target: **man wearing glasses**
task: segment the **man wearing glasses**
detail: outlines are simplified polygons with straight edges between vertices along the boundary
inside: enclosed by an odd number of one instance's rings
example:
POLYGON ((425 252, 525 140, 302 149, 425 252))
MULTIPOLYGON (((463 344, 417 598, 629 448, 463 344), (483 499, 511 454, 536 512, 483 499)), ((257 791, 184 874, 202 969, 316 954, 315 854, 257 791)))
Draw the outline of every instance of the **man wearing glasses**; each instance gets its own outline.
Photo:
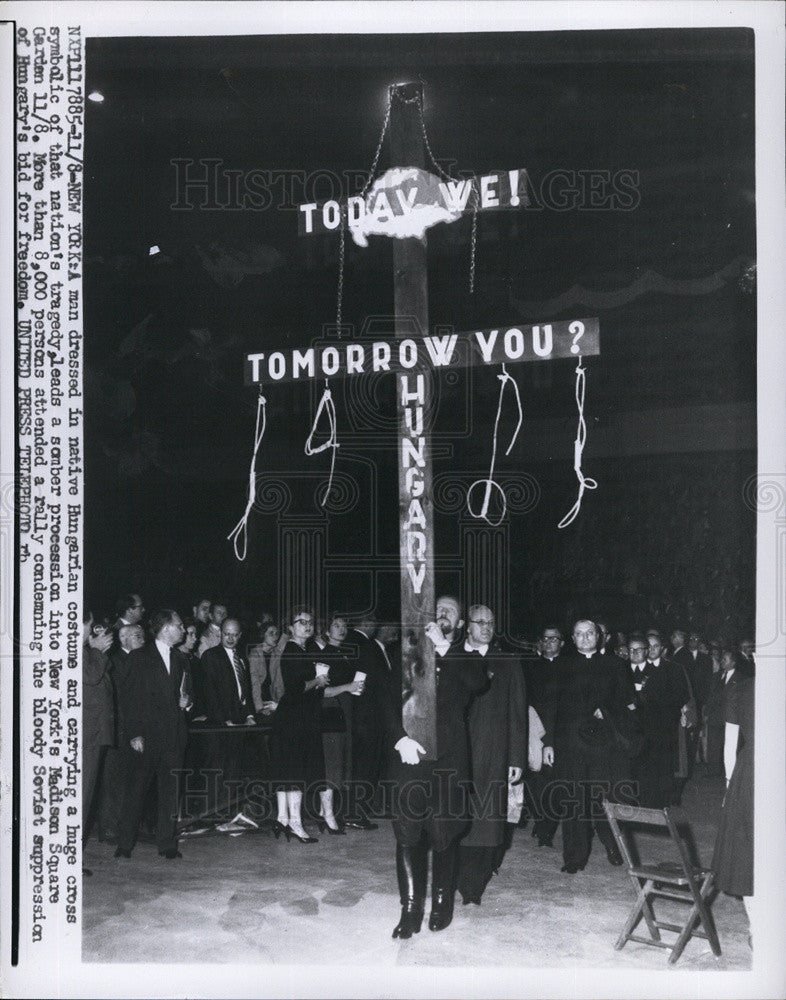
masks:
POLYGON ((123 596, 117 601, 116 610, 118 616, 113 626, 114 633, 118 633, 119 629, 126 625, 136 625, 141 622, 145 611, 144 604, 139 594, 129 594, 123 596))
POLYGON ((519 659, 504 652, 495 638, 495 619, 492 611, 484 605, 474 605, 469 610, 467 633, 460 656, 467 662, 476 662, 489 679, 488 687, 474 698, 468 716, 473 792, 472 826, 459 846, 459 868, 457 885, 465 904, 480 904, 482 895, 493 873, 500 865, 506 846, 508 799, 508 786, 521 780, 527 757, 527 706, 524 677, 519 659))

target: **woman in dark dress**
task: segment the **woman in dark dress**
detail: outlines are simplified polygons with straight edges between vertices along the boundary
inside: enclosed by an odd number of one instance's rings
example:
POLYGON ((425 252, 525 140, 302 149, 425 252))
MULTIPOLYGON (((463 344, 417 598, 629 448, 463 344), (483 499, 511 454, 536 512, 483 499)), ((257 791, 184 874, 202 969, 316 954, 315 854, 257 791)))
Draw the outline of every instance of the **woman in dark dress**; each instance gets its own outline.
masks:
POLYGON ((313 843, 317 839, 308 836, 303 826, 301 811, 304 790, 324 783, 325 777, 320 721, 322 697, 328 682, 328 668, 320 658, 318 647, 313 643, 314 621, 312 612, 303 606, 293 609, 289 624, 290 638, 281 654, 281 672, 284 691, 273 717, 273 749, 277 791, 278 817, 272 828, 277 837, 283 831, 288 841, 292 835, 302 843, 313 843))
POLYGON ((725 754, 727 775, 731 772, 723 804, 712 864, 716 887, 727 894, 744 897, 753 897, 754 753, 754 678, 741 665, 741 659, 736 651, 723 651, 722 663, 727 679, 724 689, 725 697, 726 740, 725 754))
POLYGON ((316 640, 321 650, 319 656, 329 667, 329 686, 325 688, 321 716, 321 725, 326 779, 328 787, 321 795, 319 829, 334 834, 344 833, 334 815, 334 790, 344 790, 351 779, 351 729, 353 694, 359 695, 363 688, 363 682, 354 680, 355 668, 348 658, 344 644, 348 631, 347 616, 336 611, 328 620, 326 632, 316 640))

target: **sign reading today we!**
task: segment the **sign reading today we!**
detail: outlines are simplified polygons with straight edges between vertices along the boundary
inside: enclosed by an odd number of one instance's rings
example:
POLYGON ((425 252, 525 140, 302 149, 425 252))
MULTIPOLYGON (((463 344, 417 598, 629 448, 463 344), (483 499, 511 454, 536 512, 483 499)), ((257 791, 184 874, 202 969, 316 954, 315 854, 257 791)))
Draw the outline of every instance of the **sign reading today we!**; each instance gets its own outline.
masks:
POLYGON ((358 340, 331 342, 317 340, 309 347, 247 354, 245 360, 245 385, 338 377, 389 372, 399 373, 424 368, 459 368, 473 365, 530 362, 600 354, 598 318, 579 319, 461 333, 447 333, 420 337, 358 340))
POLYGON ((299 235, 308 235, 336 231, 343 222, 358 243, 365 245, 362 234, 366 232, 394 236, 422 235, 421 229, 437 223, 454 221, 467 212, 512 209, 529 206, 528 179, 526 169, 498 170, 476 177, 443 180, 418 168, 393 168, 377 179, 367 196, 351 196, 343 203, 333 199, 320 203, 314 202, 299 205, 299 235))

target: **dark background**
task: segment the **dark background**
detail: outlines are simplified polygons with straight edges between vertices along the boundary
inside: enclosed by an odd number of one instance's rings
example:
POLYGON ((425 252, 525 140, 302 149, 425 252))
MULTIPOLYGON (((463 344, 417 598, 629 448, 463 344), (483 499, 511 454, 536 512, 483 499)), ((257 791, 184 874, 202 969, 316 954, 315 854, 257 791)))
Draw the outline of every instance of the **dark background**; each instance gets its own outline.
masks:
MULTIPOLYGON (((392 390, 385 378, 352 387, 335 382, 343 495, 325 511, 313 502, 330 460, 302 455, 320 387, 276 385, 267 392, 269 423, 257 470, 290 491, 289 507, 277 510, 275 486, 249 524, 249 558, 239 564, 226 537, 244 509, 257 392, 243 385, 243 354, 306 343, 336 318, 338 237, 297 235, 297 203, 338 195, 327 176, 368 171, 377 145, 389 83, 421 78, 429 142, 442 167, 455 173, 526 167, 536 191, 554 171, 638 171, 638 205, 629 211, 574 205, 480 215, 475 294, 468 292, 470 218, 429 231, 429 321, 468 330, 583 316, 600 317, 601 357, 587 359, 587 440, 583 471, 600 482, 569 529, 555 528, 577 495, 572 465, 576 415, 572 361, 510 366, 522 392, 526 423, 512 454, 498 461, 499 476, 521 480, 504 531, 479 535, 451 483, 486 476, 499 382, 491 370, 440 376, 435 432, 437 586, 494 603, 505 631, 528 635, 583 608, 624 628, 684 621, 712 632, 753 630, 755 517, 744 498, 745 483, 755 472, 756 371, 753 33, 720 29, 464 35, 88 39, 86 88, 104 93, 103 104, 87 103, 85 185, 86 599, 100 614, 125 590, 141 591, 148 609, 165 602, 187 612, 199 596, 221 597, 242 614, 283 610, 300 556, 282 551, 294 537, 319 539, 301 558, 319 563, 318 606, 352 603, 396 617, 398 535, 392 390), (293 188, 274 180, 266 208, 211 208, 195 190, 192 210, 177 210, 175 158, 220 160, 220 170, 294 172, 293 188), (304 193, 297 178, 324 172, 304 193)), ((391 242, 374 236, 366 250, 347 242, 343 321, 388 332, 393 296, 391 242)), ((514 419, 507 410, 501 439, 503 451, 514 419)), ((385 144, 378 170, 390 166, 385 144)), ((231 201, 224 183, 218 201, 231 201)))

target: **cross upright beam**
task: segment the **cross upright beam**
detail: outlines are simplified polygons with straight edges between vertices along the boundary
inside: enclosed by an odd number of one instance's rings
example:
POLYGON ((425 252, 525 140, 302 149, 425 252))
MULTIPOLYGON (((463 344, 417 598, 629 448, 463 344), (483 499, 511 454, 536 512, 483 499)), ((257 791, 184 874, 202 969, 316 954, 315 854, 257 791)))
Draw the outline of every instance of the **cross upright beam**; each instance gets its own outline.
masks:
MULTIPOLYGON (((436 754, 436 711, 435 652, 422 627, 433 618, 435 601, 432 466, 430 437, 426 425, 431 409, 432 373, 421 371, 397 374, 401 616, 402 638, 402 672, 412 685, 412 693, 405 703, 403 723, 408 734, 426 748, 428 759, 436 754), (416 645, 409 644, 410 633, 416 640, 416 645)), ((428 332, 427 247, 425 237, 393 240, 395 333, 399 339, 428 332)), ((425 156, 421 117, 423 93, 420 83, 398 83, 390 88, 390 149, 392 166, 425 168, 425 156)))

